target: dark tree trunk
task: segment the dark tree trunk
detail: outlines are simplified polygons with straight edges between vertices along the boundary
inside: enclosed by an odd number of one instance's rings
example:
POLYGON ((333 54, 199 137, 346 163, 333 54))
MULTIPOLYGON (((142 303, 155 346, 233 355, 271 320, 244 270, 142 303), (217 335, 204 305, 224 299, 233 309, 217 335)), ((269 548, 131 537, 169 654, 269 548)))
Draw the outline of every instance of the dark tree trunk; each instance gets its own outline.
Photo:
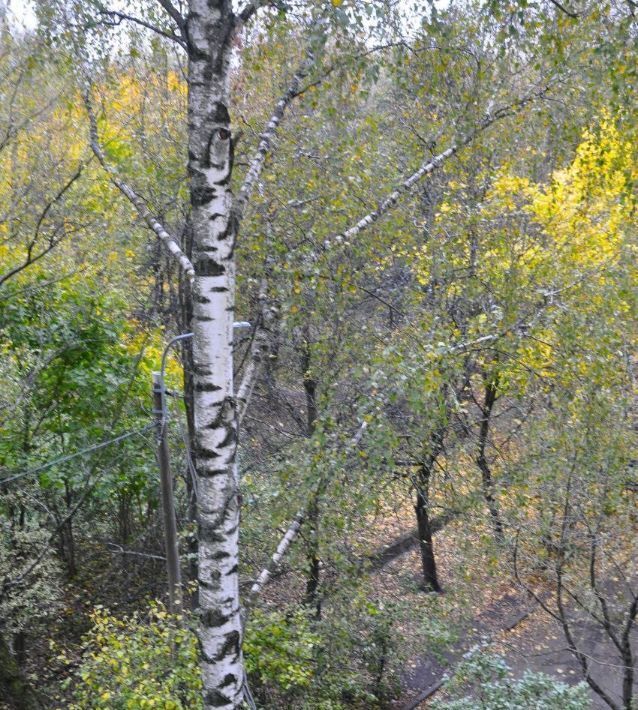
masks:
MULTIPOLYGON (((320 574, 319 541, 318 530, 320 522, 319 497, 322 491, 321 485, 312 494, 306 518, 308 531, 307 553, 308 573, 306 583, 305 604, 309 607, 314 607, 316 618, 321 618, 321 601, 319 593, 320 581, 320 574)), ((304 341, 302 347, 302 358, 301 363, 306 405, 306 435, 309 439, 314 433, 318 416, 317 399, 317 381, 312 377, 311 364, 310 335, 307 325, 304 329, 304 341)))
POLYGON ((418 482, 419 488, 416 493, 416 503, 415 508, 422 566, 423 588, 427 591, 442 592, 438 579, 433 544, 433 532, 429 512, 429 487, 430 471, 424 465, 421 469, 418 482))
POLYGON ((307 436, 311 437, 314 432, 318 415, 317 401, 316 397, 317 393, 317 383, 312 374, 312 369, 309 328, 306 326, 303 333, 304 341, 302 347, 301 367, 302 371, 306 405, 307 436))
MULTIPOLYGON (((61 546, 62 556, 65 562, 69 579, 75 578, 77 572, 73 520, 72 516, 63 522, 59 533, 61 546)), ((67 515, 72 510, 73 504, 72 492, 67 480, 65 483, 65 500, 67 515)))
POLYGON ((495 536, 498 542, 502 542, 504 538, 503 527, 497 500, 494 495, 494 487, 491 469, 486 456, 486 451, 489 434, 492 411, 497 398, 497 381, 493 378, 488 378, 485 385, 484 403, 481 413, 482 417, 479 434, 479 444, 476 462, 481 472, 483 495, 489 511, 495 536))
POLYGON ((430 491, 432 475, 436 461, 443 449, 445 429, 441 427, 433 431, 429 445, 424 451, 423 460, 418 472, 416 484, 416 498, 415 511, 416 515, 422 566, 423 584, 424 591, 442 592, 438 579, 433 543, 433 530, 430 515, 430 491))
POLYGON ((308 530, 307 550, 306 553, 308 566, 307 570, 306 588, 304 602, 307 607, 314 609, 316 619, 321 619, 321 597, 319 592, 321 577, 321 563, 319 555, 319 543, 318 530, 320 514, 319 513, 319 491, 315 491, 309 505, 306 517, 306 522, 308 530))
POLYGON ((25 666, 27 651, 27 643, 26 634, 23 630, 18 632, 13 635, 13 649, 16 662, 21 669, 25 666))

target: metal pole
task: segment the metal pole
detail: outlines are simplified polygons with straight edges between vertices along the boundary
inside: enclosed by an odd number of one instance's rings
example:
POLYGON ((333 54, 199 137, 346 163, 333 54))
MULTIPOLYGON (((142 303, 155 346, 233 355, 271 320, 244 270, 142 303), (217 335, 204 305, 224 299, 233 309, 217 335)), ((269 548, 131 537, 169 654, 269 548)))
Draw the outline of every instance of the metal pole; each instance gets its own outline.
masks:
POLYGON ((157 443, 157 453, 160 470, 160 488, 162 503, 168 578, 169 604, 169 613, 175 613, 181 611, 182 600, 181 591, 181 581, 176 522, 168 445, 166 434, 166 421, 167 417, 164 381, 161 372, 153 372, 153 396, 157 443))

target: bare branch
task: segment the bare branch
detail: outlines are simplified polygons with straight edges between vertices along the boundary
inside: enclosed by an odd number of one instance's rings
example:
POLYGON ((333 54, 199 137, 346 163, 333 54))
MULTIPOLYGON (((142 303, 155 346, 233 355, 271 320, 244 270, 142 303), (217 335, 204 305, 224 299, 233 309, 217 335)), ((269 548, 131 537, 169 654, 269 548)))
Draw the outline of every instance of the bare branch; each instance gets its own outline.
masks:
POLYGON ((143 200, 126 182, 119 177, 115 169, 107 163, 106 158, 99 142, 96 117, 91 104, 89 88, 84 93, 84 97, 90 124, 90 145, 99 162, 107 173, 111 181, 134 206, 140 215, 179 264, 188 279, 192 282, 195 276, 195 272, 192 264, 186 255, 182 251, 174 237, 172 237, 160 222, 153 216, 143 200))
POLYGON ((170 0, 158 0, 159 3, 176 24, 180 30, 183 37, 186 38, 186 20, 175 6, 174 6, 170 0))
POLYGON ((551 3, 564 14, 573 19, 577 19, 579 16, 579 14, 575 12, 569 10, 564 6, 557 0, 550 0, 551 3))
POLYGON ((280 541, 268 564, 265 566, 252 586, 249 593, 247 601, 247 605, 252 605, 276 568, 277 568, 288 549, 299 533, 304 520, 304 515, 302 511, 299 511, 293 521, 280 541))
POLYGON ((60 189, 52 199, 46 204, 39 217, 35 229, 34 234, 27 247, 27 253, 24 261, 11 269, 0 276, 0 287, 8 280, 45 256, 49 253, 67 236, 69 232, 65 230, 62 235, 57 238, 54 236, 50 236, 47 245, 41 251, 34 255, 33 250, 38 240, 41 228, 51 209, 65 194, 80 176, 85 166, 82 162, 74 173, 60 189))
POLYGON ((141 557, 142 558, 156 560, 166 562, 166 557, 160 555, 125 549, 120 545, 113 542, 107 542, 106 544, 109 552, 125 555, 141 557))
POLYGON ((116 26, 120 25, 122 21, 128 21, 143 27, 161 36, 177 43, 185 49, 187 45, 180 28, 180 36, 172 32, 168 32, 140 18, 118 11, 101 8, 98 10, 102 15, 111 19, 107 20, 102 23, 112 26, 116 26))

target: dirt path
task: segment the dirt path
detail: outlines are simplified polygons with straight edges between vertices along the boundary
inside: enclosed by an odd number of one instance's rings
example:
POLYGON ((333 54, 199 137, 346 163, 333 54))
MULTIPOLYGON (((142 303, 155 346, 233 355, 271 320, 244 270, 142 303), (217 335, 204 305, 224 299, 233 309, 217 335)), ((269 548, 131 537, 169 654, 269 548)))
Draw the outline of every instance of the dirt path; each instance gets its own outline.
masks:
MULTIPOLYGON (((511 594, 497 601, 477 617, 473 626, 460 640, 455 650, 448 653, 443 662, 423 656, 404 678, 405 696, 394 707, 398 710, 413 710, 427 707, 427 700, 435 695, 444 676, 474 644, 489 636, 489 649, 505 658, 515 677, 520 677, 527 670, 544 673, 569 684, 576 684, 582 680, 580 666, 567 647, 562 631, 553 620, 524 594, 511 594)), ((620 707, 621 703, 620 690, 622 682, 622 670, 618 665, 619 659, 602 629, 594 624, 583 620, 575 629, 579 647, 590 657, 592 676, 620 707)), ((591 709, 608 709, 608 705, 591 690, 591 709)), ((638 631, 633 636, 638 645, 638 631)), ((638 694, 638 679, 634 689, 638 694)))
POLYGON ((411 669, 403 676, 404 697, 393 706, 398 710, 411 710, 423 706, 424 702, 436 692, 442 683, 445 674, 459 662, 464 654, 475 645, 499 636, 503 631, 516 628, 532 613, 534 608, 526 595, 512 591, 493 602, 473 620, 472 625, 463 632, 454 648, 437 659, 430 656, 424 656, 414 660, 411 669))
MULTIPOLYGON (((414 647, 415 654, 409 661, 401 679, 403 696, 391 706, 395 710, 413 710, 427 707, 427 699, 435 694, 445 676, 460 660, 465 653, 477 644, 487 644, 490 650, 504 657, 514 677, 520 677, 526 671, 542 672, 566 683, 576 684, 582 681, 581 667, 569 650, 561 628, 527 593, 508 584, 503 577, 500 583, 492 577, 491 583, 486 579, 477 587, 482 591, 468 601, 477 611, 471 620, 462 622, 458 638, 451 649, 437 656, 421 653, 414 647)), ((622 670, 619 657, 602 629, 593 622, 586 620, 574 627, 578 646, 590 659, 592 676, 603 689, 621 707, 622 670)), ((407 534, 394 540, 383 555, 377 553, 378 563, 374 566, 379 587, 396 596, 409 594, 399 580, 419 573, 418 552, 407 534)), ((458 581, 458 568, 455 572, 450 560, 455 547, 454 532, 455 525, 452 518, 451 526, 441 525, 436 538, 443 564, 443 587, 453 591, 458 581)), ((609 707, 591 690, 591 708, 597 710, 609 707)), ((634 644, 638 648, 638 630, 634 631, 634 644)), ((638 677, 635 687, 638 694, 638 677)))

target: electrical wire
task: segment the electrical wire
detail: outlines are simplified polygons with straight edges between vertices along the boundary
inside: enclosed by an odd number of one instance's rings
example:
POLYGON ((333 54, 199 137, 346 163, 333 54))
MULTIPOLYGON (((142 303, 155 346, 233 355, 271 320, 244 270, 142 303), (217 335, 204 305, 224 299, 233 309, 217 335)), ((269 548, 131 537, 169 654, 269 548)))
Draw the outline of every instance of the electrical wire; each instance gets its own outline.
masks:
POLYGON ((7 484, 25 477, 33 475, 56 465, 67 462, 83 455, 94 452, 124 440, 133 436, 140 435, 144 433, 156 425, 152 423, 140 429, 132 431, 126 432, 113 438, 79 451, 48 462, 34 468, 0 479, 0 486, 7 484))

